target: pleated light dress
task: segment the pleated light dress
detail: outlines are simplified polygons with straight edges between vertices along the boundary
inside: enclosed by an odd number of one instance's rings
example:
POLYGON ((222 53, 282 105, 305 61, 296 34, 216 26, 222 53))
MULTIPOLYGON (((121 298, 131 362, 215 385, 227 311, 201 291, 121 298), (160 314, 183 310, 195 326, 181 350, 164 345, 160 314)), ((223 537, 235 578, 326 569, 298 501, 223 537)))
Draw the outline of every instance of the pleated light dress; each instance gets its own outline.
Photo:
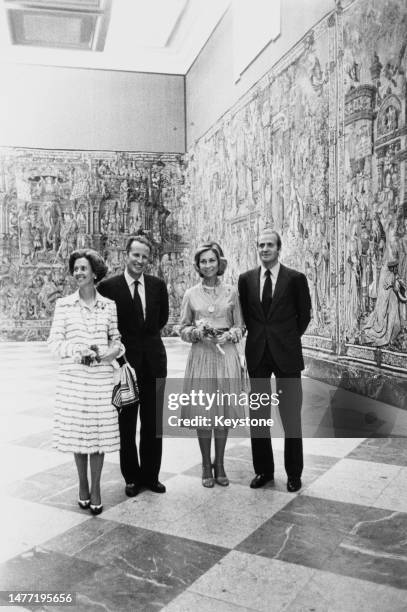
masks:
MULTIPOLYGON (((181 314, 179 330, 181 338, 186 342, 192 343, 187 361, 183 386, 183 392, 189 394, 200 391, 211 394, 224 393, 232 394, 239 397, 241 393, 249 390, 248 381, 242 369, 236 341, 242 338, 243 323, 237 291, 232 285, 220 283, 211 290, 200 283, 185 292, 181 309, 181 314), (220 351, 216 344, 210 339, 197 342, 193 342, 193 330, 202 323, 206 324, 216 329, 226 329, 230 331, 235 341, 223 344, 220 351)), ((245 407, 236 402, 220 403, 215 402, 210 410, 205 410, 199 405, 187 404, 182 407, 181 414, 183 419, 190 419, 201 416, 207 416, 213 424, 216 417, 241 418, 245 416, 245 407)))
POLYGON ((113 365, 109 364, 82 365, 74 362, 73 356, 76 350, 96 344, 101 355, 112 345, 119 345, 124 353, 117 326, 117 315, 115 303, 97 293, 95 304, 90 308, 81 301, 78 292, 57 300, 53 321, 48 341, 49 348, 60 360, 56 390, 56 399, 54 419, 53 446, 60 451, 86 454, 112 452, 119 450, 120 442, 117 411, 111 403, 111 397, 113 385, 113 365))

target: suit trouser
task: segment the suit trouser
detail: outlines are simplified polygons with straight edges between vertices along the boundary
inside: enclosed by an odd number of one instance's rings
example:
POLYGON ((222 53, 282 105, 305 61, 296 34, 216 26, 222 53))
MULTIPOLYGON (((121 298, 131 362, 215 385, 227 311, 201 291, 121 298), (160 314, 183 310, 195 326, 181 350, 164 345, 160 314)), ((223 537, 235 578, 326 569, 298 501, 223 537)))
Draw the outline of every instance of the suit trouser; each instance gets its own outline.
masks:
MULTIPOLYGON (((279 393, 279 413, 285 434, 284 457, 285 469, 288 477, 300 477, 303 469, 303 455, 301 421, 302 392, 301 377, 301 372, 283 373, 276 365, 267 346, 266 347, 262 358, 255 370, 249 372, 252 393, 267 393, 270 397, 271 391, 271 373, 276 376, 276 389, 279 393)), ((270 427, 256 427, 251 427, 251 441, 254 470, 256 474, 265 474, 269 476, 274 475, 274 460, 271 440, 270 427)), ((261 406, 256 410, 250 410, 250 417, 258 419, 269 419, 271 414, 271 407, 269 402, 266 406, 261 406)))
POLYGON ((119 417, 120 445, 120 466, 123 477, 126 483, 152 483, 158 480, 162 455, 162 421, 165 380, 152 377, 146 365, 136 370, 139 393, 139 406, 125 409, 119 417), (138 412, 140 413, 140 431, 139 458, 137 453, 136 436, 137 420, 138 412))

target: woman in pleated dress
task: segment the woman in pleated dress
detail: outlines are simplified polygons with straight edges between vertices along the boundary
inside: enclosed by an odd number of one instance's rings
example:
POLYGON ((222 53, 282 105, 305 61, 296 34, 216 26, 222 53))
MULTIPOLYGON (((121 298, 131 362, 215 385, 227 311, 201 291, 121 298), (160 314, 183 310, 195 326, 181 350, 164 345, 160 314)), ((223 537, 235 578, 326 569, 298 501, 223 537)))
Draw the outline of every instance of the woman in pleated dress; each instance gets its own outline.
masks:
MULTIPOLYGON (((201 278, 201 282, 185 292, 181 309, 179 332, 182 339, 186 342, 192 343, 186 366, 183 388, 183 393, 200 392, 214 394, 221 393, 239 396, 248 389, 242 369, 237 346, 241 339, 244 326, 236 288, 221 282, 220 278, 225 271, 227 263, 219 243, 210 241, 197 249, 194 256, 194 266, 201 278)), ((206 421, 197 421, 203 425, 196 428, 202 459, 202 486, 212 488, 215 482, 222 486, 227 486, 229 481, 224 468, 224 454, 229 429, 220 421, 218 426, 216 417, 231 418, 241 418, 245 416, 245 407, 238 402, 221 402, 215 401, 210 409, 190 403, 182 408, 182 420, 206 417, 206 421), (211 444, 214 437, 215 458, 213 464, 211 458, 211 444)))
POLYGON ((100 482, 105 452, 119 451, 120 445, 117 413, 111 402, 113 383, 113 361, 124 353, 117 326, 117 315, 115 303, 99 294, 94 286, 106 275, 107 269, 102 257, 92 249, 75 250, 69 257, 69 271, 77 282, 78 290, 72 294, 57 300, 48 345, 53 354, 60 358, 57 383, 53 446, 63 452, 73 452, 79 479, 79 493, 78 504, 83 509, 89 508, 92 514, 100 514, 103 509, 101 501, 100 482), (88 479, 88 455, 91 475, 90 487, 88 479))

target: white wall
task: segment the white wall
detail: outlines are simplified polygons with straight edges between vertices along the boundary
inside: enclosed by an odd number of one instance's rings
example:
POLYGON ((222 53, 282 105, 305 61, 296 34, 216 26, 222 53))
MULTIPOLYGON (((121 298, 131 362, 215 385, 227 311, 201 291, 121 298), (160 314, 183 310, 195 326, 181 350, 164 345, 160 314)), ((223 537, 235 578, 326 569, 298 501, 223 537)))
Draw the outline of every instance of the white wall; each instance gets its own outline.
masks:
POLYGON ((39 148, 161 152, 185 152, 184 76, 37 66, 0 64, 0 146, 15 146, 39 148))
POLYGON ((232 9, 229 9, 186 75, 186 109, 187 147, 191 145, 199 138, 285 54, 321 19, 335 8, 335 0, 281 0, 281 34, 275 41, 271 42, 243 74, 240 80, 236 84, 233 60, 233 18, 232 9))

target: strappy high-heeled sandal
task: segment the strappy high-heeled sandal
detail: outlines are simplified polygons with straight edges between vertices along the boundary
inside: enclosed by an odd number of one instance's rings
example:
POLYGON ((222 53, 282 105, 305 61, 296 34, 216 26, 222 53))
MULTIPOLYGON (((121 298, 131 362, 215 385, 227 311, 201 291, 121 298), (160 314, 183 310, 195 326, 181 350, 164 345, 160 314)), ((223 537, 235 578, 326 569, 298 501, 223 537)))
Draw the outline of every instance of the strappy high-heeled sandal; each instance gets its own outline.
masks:
POLYGON ((204 465, 203 463, 202 468, 202 485, 207 488, 213 488, 214 486, 214 480, 212 472, 212 467, 209 463, 209 465, 204 465), (206 476, 207 473, 210 473, 212 475, 210 477, 206 476))
POLYGON ((229 480, 225 472, 225 476, 219 476, 218 473, 222 469, 224 472, 224 468, 223 464, 213 464, 213 467, 212 465, 214 471, 215 481, 218 485, 223 486, 228 486, 229 484, 229 480))

